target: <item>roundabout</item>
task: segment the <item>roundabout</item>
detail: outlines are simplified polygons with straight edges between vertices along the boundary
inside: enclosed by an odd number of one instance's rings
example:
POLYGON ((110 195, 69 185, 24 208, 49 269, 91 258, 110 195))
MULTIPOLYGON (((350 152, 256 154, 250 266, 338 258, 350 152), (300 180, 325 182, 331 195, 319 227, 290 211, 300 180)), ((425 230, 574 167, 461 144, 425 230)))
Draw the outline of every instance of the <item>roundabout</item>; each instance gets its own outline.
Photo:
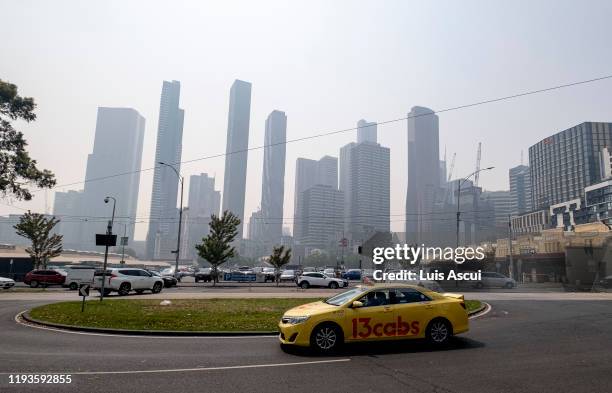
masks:
POLYGON ((456 392, 518 391, 529 382, 531 391, 552 392, 570 386, 576 391, 605 391, 610 380, 605 367, 612 359, 608 343, 612 341, 610 299, 595 297, 591 300, 571 300, 570 296, 558 296, 556 300, 537 300, 548 297, 523 294, 524 299, 500 300, 501 294, 490 301, 492 308, 483 310, 480 316, 471 320, 470 333, 454 338, 446 349, 435 349, 418 342, 353 344, 334 356, 316 356, 305 351, 287 353, 280 350, 277 336, 241 337, 181 337, 116 335, 58 330, 53 328, 28 326, 14 320, 18 313, 49 302, 6 300, 0 301, 0 347, 0 391, 106 391, 153 392, 177 389, 183 392, 217 391, 224 392, 316 391, 309 382, 315 379, 326 382, 326 392, 398 390, 456 392), (72 383, 61 385, 10 385, 8 375, 55 373, 72 375, 72 383))

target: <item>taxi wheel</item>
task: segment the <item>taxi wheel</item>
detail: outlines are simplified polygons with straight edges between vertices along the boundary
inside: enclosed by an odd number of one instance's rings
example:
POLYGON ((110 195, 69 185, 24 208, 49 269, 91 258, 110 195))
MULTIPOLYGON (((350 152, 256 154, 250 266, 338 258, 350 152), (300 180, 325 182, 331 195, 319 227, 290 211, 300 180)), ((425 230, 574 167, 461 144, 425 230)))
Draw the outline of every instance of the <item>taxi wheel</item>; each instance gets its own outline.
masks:
POLYGON ((332 353, 340 347, 343 341, 342 331, 337 325, 331 324, 323 324, 316 327, 311 334, 311 347, 320 353, 332 353))
POLYGON ((426 331, 426 337, 429 342, 435 345, 442 345, 447 344, 452 334, 452 328, 449 322, 444 319, 438 318, 440 319, 435 319, 428 324, 426 331))

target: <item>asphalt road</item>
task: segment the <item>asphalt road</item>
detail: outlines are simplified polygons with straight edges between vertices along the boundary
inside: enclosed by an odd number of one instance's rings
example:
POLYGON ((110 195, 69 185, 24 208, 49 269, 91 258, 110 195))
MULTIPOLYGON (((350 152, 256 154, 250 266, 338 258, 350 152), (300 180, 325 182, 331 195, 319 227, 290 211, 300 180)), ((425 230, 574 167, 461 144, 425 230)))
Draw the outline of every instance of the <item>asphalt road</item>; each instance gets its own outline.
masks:
POLYGON ((289 354, 281 351, 275 337, 229 338, 186 338, 114 337, 43 330, 17 324, 13 318, 18 312, 44 302, 7 300, 0 302, 0 391, 57 392, 296 392, 546 392, 610 392, 612 384, 612 300, 539 300, 492 300, 493 311, 472 321, 471 332, 454 339, 448 349, 434 350, 419 342, 349 346, 336 357, 315 356, 303 351, 289 354), (69 385, 9 385, 9 374, 59 372, 73 375, 69 385))

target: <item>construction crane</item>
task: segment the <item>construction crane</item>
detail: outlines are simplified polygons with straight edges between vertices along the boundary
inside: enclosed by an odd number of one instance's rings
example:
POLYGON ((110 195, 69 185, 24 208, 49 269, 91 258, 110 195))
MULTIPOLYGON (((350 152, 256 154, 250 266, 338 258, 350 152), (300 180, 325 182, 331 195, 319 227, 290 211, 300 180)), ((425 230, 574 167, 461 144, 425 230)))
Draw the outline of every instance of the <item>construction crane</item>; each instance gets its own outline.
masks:
POLYGON ((481 142, 479 142, 478 145, 476 162, 476 166, 474 178, 474 187, 478 187, 479 181, 479 176, 481 160, 481 142))

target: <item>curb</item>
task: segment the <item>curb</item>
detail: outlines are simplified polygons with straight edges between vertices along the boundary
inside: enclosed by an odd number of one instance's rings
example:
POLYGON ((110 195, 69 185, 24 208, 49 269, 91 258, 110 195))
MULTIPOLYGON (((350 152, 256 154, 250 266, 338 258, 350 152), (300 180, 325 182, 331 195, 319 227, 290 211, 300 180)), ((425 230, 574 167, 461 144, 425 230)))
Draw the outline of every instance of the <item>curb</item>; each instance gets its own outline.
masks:
POLYGON ((480 302, 483 304, 479 308, 468 313, 468 318, 477 317, 483 315, 489 312, 492 308, 489 303, 485 302, 480 302))
POLYGON ((86 327, 67 325, 42 321, 32 318, 29 314, 29 309, 17 315, 27 322, 32 324, 59 329, 82 332, 108 334, 143 336, 156 336, 187 337, 226 337, 265 336, 278 335, 278 331, 179 331, 157 330, 142 330, 120 329, 104 328, 86 327))

